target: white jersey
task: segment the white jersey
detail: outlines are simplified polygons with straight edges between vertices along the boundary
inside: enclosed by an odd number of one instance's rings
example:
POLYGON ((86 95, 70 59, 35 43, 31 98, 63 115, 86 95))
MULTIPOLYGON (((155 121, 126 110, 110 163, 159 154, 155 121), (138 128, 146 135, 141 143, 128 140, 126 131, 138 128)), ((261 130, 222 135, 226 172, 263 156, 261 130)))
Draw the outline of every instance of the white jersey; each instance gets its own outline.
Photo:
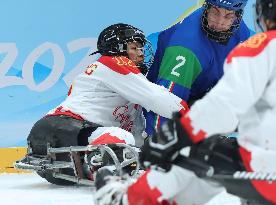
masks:
MULTIPOLYGON (((240 153, 244 164, 247 171, 254 171, 276 173, 276 165, 275 161, 276 157, 276 31, 270 31, 265 33, 257 34, 238 46, 231 52, 226 61, 224 66, 225 74, 214 88, 201 100, 196 102, 187 115, 181 119, 182 124, 186 127, 191 136, 191 138, 195 143, 214 134, 232 132, 237 126, 239 131, 238 142, 240 146, 240 153)), ((257 181, 252 181, 253 184, 257 190, 272 201, 276 201, 276 182, 272 183, 257 181)))
POLYGON ((183 110, 183 103, 181 99, 171 93, 165 88, 149 82, 146 78, 139 70, 132 61, 125 57, 118 57, 102 56, 94 63, 88 66, 85 72, 78 75, 74 80, 68 96, 65 101, 60 104, 57 109, 53 110, 47 114, 61 113, 60 111, 68 113, 69 112, 81 117, 85 120, 107 127, 119 127, 131 132, 135 135, 141 134, 144 129, 144 119, 142 115, 142 107, 148 110, 151 110, 156 113, 167 118, 171 118, 173 112, 183 110))

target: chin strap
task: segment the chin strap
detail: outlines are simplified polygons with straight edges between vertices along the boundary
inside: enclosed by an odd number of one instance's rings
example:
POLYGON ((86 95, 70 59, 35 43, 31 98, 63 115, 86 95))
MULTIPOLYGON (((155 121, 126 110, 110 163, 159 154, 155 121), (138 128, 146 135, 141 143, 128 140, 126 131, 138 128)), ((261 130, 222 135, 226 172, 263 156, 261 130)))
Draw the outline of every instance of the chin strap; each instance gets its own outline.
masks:
POLYGON ((138 65, 137 63, 137 66, 140 71, 143 75, 146 75, 148 71, 148 70, 147 66, 143 63, 139 63, 138 65))

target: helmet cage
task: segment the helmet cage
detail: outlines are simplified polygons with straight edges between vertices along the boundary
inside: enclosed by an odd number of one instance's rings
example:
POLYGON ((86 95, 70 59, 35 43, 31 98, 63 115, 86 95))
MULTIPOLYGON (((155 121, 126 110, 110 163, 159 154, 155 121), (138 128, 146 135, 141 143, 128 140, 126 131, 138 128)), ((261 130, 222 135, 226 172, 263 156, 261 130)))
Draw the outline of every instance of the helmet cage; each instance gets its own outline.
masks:
POLYGON ((266 28, 266 26, 262 20, 260 19, 269 19, 273 21, 276 21, 276 0, 257 0, 256 3, 257 4, 252 5, 255 7, 254 12, 254 18, 255 28, 256 32, 263 32, 268 29, 275 29, 275 27, 271 28, 266 28))
POLYGON ((98 50, 97 53, 108 56, 124 56, 128 57, 127 50, 127 44, 130 42, 139 42, 143 47, 144 58, 144 62, 136 66, 142 71, 140 72, 145 73, 152 63, 154 58, 153 49, 151 44, 146 38, 142 31, 130 25, 124 24, 118 23, 120 24, 115 24, 108 27, 101 32, 99 36, 97 46, 98 50))
POLYGON ((208 17, 207 19, 208 12, 211 7, 218 7, 208 2, 206 2, 203 4, 204 10, 202 16, 202 28, 208 38, 222 44, 227 44, 229 40, 233 34, 237 29, 239 29, 243 14, 243 10, 239 10, 235 11, 236 19, 228 30, 224 31, 217 31, 209 27, 208 22, 208 17))
POLYGON ((254 15, 254 24, 256 32, 264 32, 265 29, 263 24, 261 22, 261 18, 263 17, 263 13, 261 4, 258 3, 258 0, 257 3, 253 5, 255 7, 254 12, 255 10, 254 15))

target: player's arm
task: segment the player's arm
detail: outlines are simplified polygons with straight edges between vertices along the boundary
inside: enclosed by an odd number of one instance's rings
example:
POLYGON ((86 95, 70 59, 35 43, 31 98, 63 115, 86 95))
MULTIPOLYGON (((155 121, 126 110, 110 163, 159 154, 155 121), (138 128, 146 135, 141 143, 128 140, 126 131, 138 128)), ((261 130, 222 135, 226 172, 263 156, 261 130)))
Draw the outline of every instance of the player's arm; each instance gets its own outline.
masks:
MULTIPOLYGON (((96 71, 95 73, 106 85, 129 101, 140 105, 149 111, 150 110, 163 116, 171 119, 173 112, 183 110, 184 106, 181 99, 171 93, 165 88, 150 82, 145 76, 141 74, 137 68, 132 64, 126 66, 121 62, 118 63, 113 61, 112 64, 105 68, 109 70, 107 75, 107 70, 103 69, 96 71)), ((106 62, 101 62, 106 64, 106 62)), ((126 58, 123 59, 126 60, 126 58)))

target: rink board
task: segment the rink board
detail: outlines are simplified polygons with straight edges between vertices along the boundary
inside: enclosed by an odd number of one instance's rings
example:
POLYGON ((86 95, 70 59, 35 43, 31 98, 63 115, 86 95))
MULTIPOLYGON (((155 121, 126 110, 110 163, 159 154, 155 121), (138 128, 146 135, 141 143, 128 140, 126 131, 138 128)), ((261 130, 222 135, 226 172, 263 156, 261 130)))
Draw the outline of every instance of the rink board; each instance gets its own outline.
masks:
POLYGON ((27 148, 25 147, 13 147, 11 148, 0 148, 0 173, 24 173, 23 171, 14 169, 13 166, 13 165, 15 161, 20 159, 23 157, 24 157, 27 152, 27 148))

